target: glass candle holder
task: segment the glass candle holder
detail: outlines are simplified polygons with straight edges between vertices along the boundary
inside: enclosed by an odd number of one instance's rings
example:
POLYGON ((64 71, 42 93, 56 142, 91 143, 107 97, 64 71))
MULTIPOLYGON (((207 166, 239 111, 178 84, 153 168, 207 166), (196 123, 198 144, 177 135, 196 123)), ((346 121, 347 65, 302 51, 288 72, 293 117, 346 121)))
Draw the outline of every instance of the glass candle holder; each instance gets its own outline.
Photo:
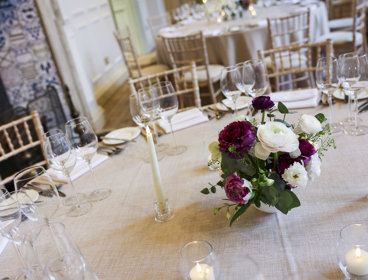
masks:
POLYGON ((191 280, 212 280, 219 279, 219 267, 217 258, 215 254, 212 246, 209 242, 205 241, 193 241, 184 245, 180 252, 181 256, 181 265, 182 275, 184 279, 191 280))
POLYGON ((345 276, 349 279, 368 279, 368 229, 367 225, 363 224, 351 224, 341 229, 339 238, 338 247, 337 249, 338 253, 339 266, 345 276))

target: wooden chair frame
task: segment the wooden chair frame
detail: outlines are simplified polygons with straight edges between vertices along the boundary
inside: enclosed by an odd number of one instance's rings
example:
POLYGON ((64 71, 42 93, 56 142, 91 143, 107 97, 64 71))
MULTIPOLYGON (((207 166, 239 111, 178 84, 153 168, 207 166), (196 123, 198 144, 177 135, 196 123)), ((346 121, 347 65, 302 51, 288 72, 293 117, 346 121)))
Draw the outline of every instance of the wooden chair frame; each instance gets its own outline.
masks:
POLYGON ((268 31, 269 37, 271 44, 271 48, 275 48, 280 47, 287 45, 294 44, 306 44, 310 42, 310 10, 302 12, 288 16, 275 18, 267 18, 268 31), (298 38, 300 34, 302 34, 302 38, 298 38), (281 45, 278 41, 282 41, 281 45))
MULTIPOLYGON (((197 70, 203 69, 205 70, 207 79, 205 85, 207 85, 209 90, 209 95, 213 104, 217 102, 217 96, 221 93, 221 89, 215 91, 213 83, 214 82, 210 75, 209 66, 209 60, 207 50, 206 42, 202 32, 197 33, 182 37, 162 37, 164 44, 170 60, 174 68, 179 67, 186 65, 190 65, 193 61, 197 66, 197 70)), ((204 86, 201 83, 200 86, 204 86)))
POLYGON ((136 94, 140 88, 144 88, 163 81, 170 81, 173 85, 177 95, 181 104, 181 108, 184 107, 183 95, 188 95, 193 92, 193 99, 195 107, 201 107, 201 103, 197 78, 196 66, 194 62, 189 65, 177 68, 157 74, 139 78, 135 79, 129 79, 130 90, 132 94, 136 94), (191 75, 192 81, 188 82, 185 78, 187 75, 191 75))
MULTIPOLYGON (((0 135, 4 135, 5 143, 0 143, 0 162, 7 160, 11 157, 19 154, 37 146, 40 144, 43 155, 44 160, 40 162, 34 164, 31 166, 38 165, 47 165, 46 157, 43 146, 43 142, 42 137, 43 133, 43 129, 39 115, 37 111, 32 111, 30 115, 0 126, 0 135), (37 139, 33 138, 28 122, 32 121, 35 131, 37 135, 37 139), (23 127, 25 132, 26 140, 25 142, 20 133, 20 128, 23 127), (10 129, 14 130, 15 136, 12 137, 9 132, 10 129)), ((8 183, 13 180, 15 174, 14 174, 0 181, 0 185, 8 183)))
POLYGON ((270 57, 272 62, 272 68, 267 69, 269 78, 275 80, 275 91, 280 91, 282 86, 288 85, 295 88, 298 82, 306 81, 309 85, 309 87, 314 87, 314 75, 316 68, 316 62, 324 53, 326 57, 331 57, 333 52, 332 42, 329 38, 327 41, 297 45, 286 46, 279 48, 267 50, 258 50, 258 55, 259 59, 264 61, 266 57, 270 57), (280 77, 290 75, 292 75, 291 79, 284 81, 280 81, 280 77), (285 60, 286 56, 288 59, 288 65, 292 65, 294 67, 284 67, 285 60), (306 62, 302 58, 303 56, 307 58, 306 62), (296 63, 295 57, 298 58, 296 63))
POLYGON ((126 27, 125 30, 118 30, 114 31, 114 35, 119 45, 123 55, 125 63, 128 69, 129 75, 131 77, 142 77, 142 69, 139 62, 136 50, 134 46, 130 31, 128 27, 126 27), (137 71, 138 76, 137 74, 133 71, 137 71), (126 34, 123 33, 125 32, 126 34))

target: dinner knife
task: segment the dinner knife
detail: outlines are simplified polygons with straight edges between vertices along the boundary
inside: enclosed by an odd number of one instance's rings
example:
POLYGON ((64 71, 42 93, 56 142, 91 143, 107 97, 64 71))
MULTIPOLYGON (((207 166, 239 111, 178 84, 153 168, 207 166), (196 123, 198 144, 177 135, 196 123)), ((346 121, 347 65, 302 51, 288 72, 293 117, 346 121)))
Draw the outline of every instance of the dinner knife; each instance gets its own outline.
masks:
POLYGON ((359 106, 358 108, 358 112, 359 114, 367 110, 368 110, 368 102, 365 102, 365 103, 359 106))

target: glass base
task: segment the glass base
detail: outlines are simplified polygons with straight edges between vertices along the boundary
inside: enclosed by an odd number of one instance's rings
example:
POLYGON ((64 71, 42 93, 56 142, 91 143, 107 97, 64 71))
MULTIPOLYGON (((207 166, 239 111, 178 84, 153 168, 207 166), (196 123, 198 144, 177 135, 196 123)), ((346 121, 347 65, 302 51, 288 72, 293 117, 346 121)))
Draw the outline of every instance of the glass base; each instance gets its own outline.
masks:
POLYGON ((88 201, 93 202, 100 201, 105 199, 111 195, 111 189, 99 189, 92 191, 88 196, 88 201))
MULTIPOLYGON (((77 200, 75 196, 69 196, 71 197, 67 197, 62 200, 64 206, 72 206, 77 204, 77 200)), ((87 199, 87 195, 83 193, 77 193, 77 196, 80 203, 84 203, 88 201, 87 199)))
POLYGON ((154 207, 155 217, 155 221, 160 222, 166 222, 170 220, 174 217, 173 211, 172 211, 167 199, 165 199, 165 201, 160 203, 156 201, 155 200, 154 207))
MULTIPOLYGON (((158 161, 160 161, 165 157, 165 153, 161 151, 160 152, 156 150, 156 156, 158 161)), ((144 155, 143 158, 142 158, 145 163, 150 163, 151 161, 150 156, 148 153, 144 155)))
POLYGON ((187 147, 182 145, 178 145, 180 146, 173 147, 167 151, 167 154, 170 156, 174 156, 179 155, 183 153, 187 150, 187 147))
POLYGON ((363 125, 361 125, 357 127, 353 126, 351 126, 345 127, 345 133, 352 136, 359 136, 368 134, 368 127, 363 125))
MULTIPOLYGON (((342 123, 343 126, 346 127, 344 126, 349 126, 354 125, 355 121, 354 115, 353 117, 349 117, 344 119, 342 123)), ((362 122, 362 119, 358 117, 358 121, 359 123, 362 122)))
POLYGON ((344 129, 340 123, 330 123, 330 129, 331 133, 336 133, 343 132, 344 130, 344 129))
POLYGON ((67 216, 72 217, 76 217, 84 215, 88 213, 92 206, 92 204, 90 203, 84 203, 77 206, 77 205, 72 206, 68 211, 67 214, 67 216))
POLYGON ((157 152, 164 152, 169 148, 169 144, 163 143, 159 143, 161 144, 155 145, 156 151, 157 152))

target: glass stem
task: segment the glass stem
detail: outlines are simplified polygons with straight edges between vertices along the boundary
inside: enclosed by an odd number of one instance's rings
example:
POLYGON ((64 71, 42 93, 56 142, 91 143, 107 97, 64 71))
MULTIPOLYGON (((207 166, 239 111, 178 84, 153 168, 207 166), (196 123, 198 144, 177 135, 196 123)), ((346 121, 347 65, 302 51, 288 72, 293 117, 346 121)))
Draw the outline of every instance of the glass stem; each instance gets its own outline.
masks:
POLYGON ((64 167, 64 174, 66 174, 68 179, 68 181, 72 188, 74 196, 75 196, 77 202, 78 203, 74 206, 79 207, 81 203, 78 197, 76 189, 73 183, 70 175, 66 170, 64 167))
POLYGON ((328 100, 329 110, 329 120, 330 126, 332 126, 334 121, 333 118, 332 102, 332 93, 331 95, 330 91, 325 92, 327 93, 328 100))
POLYGON ((152 125, 155 137, 155 142, 158 147, 159 145, 159 139, 157 131, 156 123, 153 121, 152 120, 152 125))
POLYGON ((348 122, 350 123, 352 115, 351 100, 351 95, 352 95, 350 90, 346 92, 348 92, 348 122))
POLYGON ((358 91, 356 91, 358 90, 354 91, 354 121, 355 129, 358 129, 359 124, 358 123, 358 108, 357 99, 358 91))
POLYGON ((236 100, 237 99, 233 100, 234 106, 234 114, 236 118, 237 115, 237 109, 236 104, 236 100))
POLYGON ((91 160, 90 160, 88 161, 87 161, 89 169, 92 175, 92 178, 94 182, 95 189, 96 191, 98 187, 97 184, 97 179, 95 175, 94 171, 91 164, 91 160))
POLYGON ((169 121, 171 132, 173 138, 175 150, 177 150, 177 147, 176 138, 175 138, 173 129, 171 119, 167 120, 169 121))

